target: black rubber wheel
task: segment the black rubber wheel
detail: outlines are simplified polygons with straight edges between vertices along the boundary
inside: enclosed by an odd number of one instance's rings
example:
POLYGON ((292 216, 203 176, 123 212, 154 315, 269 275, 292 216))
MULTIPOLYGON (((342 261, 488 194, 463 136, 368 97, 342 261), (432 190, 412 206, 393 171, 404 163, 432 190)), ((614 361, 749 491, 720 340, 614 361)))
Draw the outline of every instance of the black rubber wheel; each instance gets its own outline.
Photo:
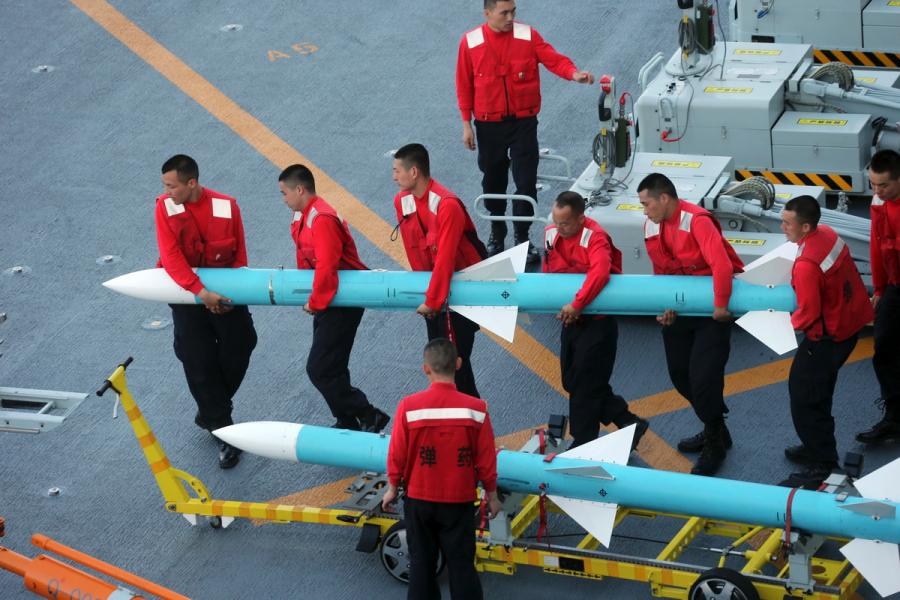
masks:
MULTIPOLYGON (((400 520, 389 528, 382 538, 379 554, 384 567, 393 578, 405 584, 409 583, 409 552, 406 537, 406 530, 404 521, 400 520)), ((445 559, 442 552, 439 552, 436 574, 440 574, 445 567, 445 559)))
POLYGON ((210 527, 214 529, 218 529, 222 528, 222 520, 220 516, 211 516, 208 520, 210 527))
POLYGON ((750 580, 739 572, 726 568, 713 568, 703 573, 692 586, 688 596, 688 600, 760 600, 760 596, 750 580))

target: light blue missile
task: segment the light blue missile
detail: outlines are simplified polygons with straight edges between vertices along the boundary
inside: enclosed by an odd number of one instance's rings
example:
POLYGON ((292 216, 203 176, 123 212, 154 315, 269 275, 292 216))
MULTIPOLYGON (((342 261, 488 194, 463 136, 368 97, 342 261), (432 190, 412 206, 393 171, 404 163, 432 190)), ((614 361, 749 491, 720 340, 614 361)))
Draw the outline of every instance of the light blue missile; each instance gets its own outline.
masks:
MULTIPOLYGON (((449 301, 450 308, 509 341, 513 340, 518 313, 557 313, 563 305, 571 302, 584 281, 585 275, 524 273, 528 244, 522 244, 454 274, 451 283, 449 301)), ((613 275, 607 286, 583 312, 589 314, 626 315, 657 315, 669 308, 684 316, 710 316, 713 311, 712 277, 697 276, 613 275)), ((789 313, 795 309, 795 296, 783 274, 793 261, 773 261, 735 277, 729 310, 737 316, 744 315, 737 323, 777 352, 783 353, 796 347, 796 339, 790 326, 789 313)), ((205 288, 229 298, 234 304, 303 306, 312 292, 314 271, 290 269, 216 269, 195 269, 205 288)), ((331 305, 380 309, 413 310, 423 303, 431 275, 427 272, 385 271, 340 271, 338 290, 331 305)), ((131 273, 106 281, 103 285, 117 292, 137 298, 176 304, 200 303, 200 299, 179 286, 161 269, 150 269, 131 273)))
MULTIPOLYGON (((608 548, 619 506, 780 528, 784 528, 790 488, 627 466, 635 426, 630 426, 556 456, 550 463, 540 454, 502 450, 497 455, 498 487, 504 491, 538 495, 543 489, 551 500, 608 548)), ((900 514, 900 458, 854 482, 862 497, 798 490, 790 503, 791 527, 804 532, 852 539, 841 551, 883 596, 900 590, 900 514)), ((271 458, 385 473, 390 436, 282 422, 251 422, 229 426, 212 432, 220 439, 247 452, 271 458)))

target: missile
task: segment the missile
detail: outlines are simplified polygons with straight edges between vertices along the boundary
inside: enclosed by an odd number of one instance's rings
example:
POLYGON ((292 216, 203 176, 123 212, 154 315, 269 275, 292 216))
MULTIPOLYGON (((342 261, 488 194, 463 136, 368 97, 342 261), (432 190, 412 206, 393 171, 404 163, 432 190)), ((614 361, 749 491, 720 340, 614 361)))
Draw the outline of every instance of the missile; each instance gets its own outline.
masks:
MULTIPOLYGON (((900 590, 900 521, 897 514, 900 498, 900 458, 854 482, 862 497, 801 490, 794 491, 783 487, 627 466, 634 430, 634 424, 546 460, 544 455, 506 450, 497 453, 498 486, 502 491, 529 494, 546 493, 552 501, 608 548, 610 543, 618 506, 779 528, 786 528, 788 518, 793 529, 809 533, 852 539, 840 550, 883 597, 900 590)), ((390 436, 283 422, 250 422, 228 426, 212 433, 220 439, 245 451, 263 457, 385 473, 390 436)))
MULTIPOLYGON (((584 281, 583 274, 524 273, 528 246, 524 243, 454 274, 450 285, 449 308, 459 313, 510 342, 513 338, 519 313, 555 313, 572 300, 584 281)), ((790 314, 796 307, 795 295, 788 283, 796 245, 786 244, 750 264, 745 272, 735 277, 729 310, 739 318, 737 323, 780 355, 797 347, 796 337, 790 325, 790 314)), ((657 315, 669 308, 684 316, 710 316, 713 311, 712 277, 705 276, 613 275, 605 288, 583 312, 587 314, 625 315, 657 315)), ((303 306, 311 295, 314 270, 241 268, 237 269, 202 269, 195 269, 205 287, 231 299, 234 304, 303 306)), ((339 271, 339 286, 331 305, 393 310, 415 310, 424 300, 431 272, 375 271, 339 271)), ((200 299, 178 285, 161 269, 148 269, 123 275, 102 283, 109 289, 136 298, 176 304, 201 303, 200 299)))

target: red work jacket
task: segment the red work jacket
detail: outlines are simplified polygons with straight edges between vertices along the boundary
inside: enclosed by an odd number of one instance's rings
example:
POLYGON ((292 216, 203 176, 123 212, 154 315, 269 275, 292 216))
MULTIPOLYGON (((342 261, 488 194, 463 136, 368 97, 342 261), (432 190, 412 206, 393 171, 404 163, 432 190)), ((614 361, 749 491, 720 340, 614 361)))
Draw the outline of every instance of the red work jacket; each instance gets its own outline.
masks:
POLYGON ((408 496, 415 499, 436 502, 456 503, 474 501, 477 484, 480 480, 487 493, 496 490, 496 455, 492 426, 484 401, 457 391, 453 383, 434 382, 428 389, 405 398, 398 404, 388 451, 387 470, 390 483, 395 486, 404 485, 408 496))
POLYGON ((540 112, 541 100, 538 64, 544 64, 546 68, 560 77, 571 80, 577 69, 571 60, 558 52, 540 36, 537 31, 522 23, 514 23, 513 31, 496 33, 486 23, 463 35, 459 47, 456 76, 458 102, 463 121, 468 121, 472 118, 483 121, 498 121, 510 116, 520 118, 535 116, 540 112))
POLYGON ((551 225, 545 228, 544 237, 546 251, 542 271, 549 273, 583 273, 587 274, 583 285, 571 303, 578 310, 582 310, 593 301, 608 282, 611 273, 620 274, 622 262, 621 252, 615 247, 610 236, 596 221, 586 217, 581 232, 568 238, 559 237, 556 225, 551 225))
POLYGON ((291 226, 291 234, 296 246, 297 269, 315 269, 313 281, 313 289, 308 302, 311 310, 325 310, 338 290, 338 270, 368 270, 360 259, 353 239, 347 224, 334 209, 322 197, 314 196, 303 211, 295 212, 294 220, 291 226))
POLYGON ((799 242, 798 251, 792 273, 792 283, 797 299, 798 308, 792 315, 792 325, 797 330, 802 330, 810 339, 817 340, 824 335, 830 335, 837 341, 842 341, 857 333, 873 319, 873 310, 865 287, 845 242, 828 225, 820 225, 799 242))
POLYGON ((474 224, 460 200, 432 178, 422 197, 418 198, 411 193, 402 191, 395 196, 394 203, 400 231, 409 262, 414 271, 432 271, 432 275, 424 304, 435 310, 441 309, 449 293, 450 280, 454 272, 465 268, 486 258, 486 250, 482 242, 478 239, 474 224))
POLYGON ((666 220, 657 224, 647 219, 644 226, 645 244, 655 274, 678 275, 713 275, 714 307, 726 307, 730 298, 733 274, 743 272, 743 263, 731 246, 723 236, 718 222, 710 212, 689 202, 679 199, 679 208, 666 220))
POLYGON ((881 295, 886 285, 900 285, 900 241, 897 236, 900 231, 900 199, 886 200, 874 196, 871 203, 870 212, 871 220, 870 253, 873 286, 875 295, 881 295))
POLYGON ((204 287, 191 268, 212 267, 236 268, 248 265, 243 227, 240 212, 235 199, 203 187, 197 201, 176 205, 166 193, 156 199, 155 217, 157 238, 160 255, 157 266, 165 269, 172 279, 182 287, 197 295, 204 287))

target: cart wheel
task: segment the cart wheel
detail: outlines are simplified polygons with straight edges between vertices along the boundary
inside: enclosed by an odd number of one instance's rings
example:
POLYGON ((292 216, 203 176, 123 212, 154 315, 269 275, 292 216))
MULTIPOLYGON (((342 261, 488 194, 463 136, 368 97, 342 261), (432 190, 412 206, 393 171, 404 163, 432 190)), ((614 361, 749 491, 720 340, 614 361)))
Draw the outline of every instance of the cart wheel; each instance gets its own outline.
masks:
POLYGON ((760 600, 760 596, 750 580, 739 572, 726 568, 713 568, 703 573, 694 583, 688 596, 689 600, 760 600))
POLYGON ((222 528, 222 521, 220 516, 213 516, 209 518, 209 523, 210 527, 214 529, 218 529, 222 528))
MULTIPOLYGON (((383 566, 393 578, 405 584, 409 583, 409 571, 410 565, 405 522, 401 520, 391 526, 383 536, 380 548, 380 555, 383 566)), ((445 560, 442 552, 439 552, 436 570, 436 574, 440 574, 445 566, 445 560)))

